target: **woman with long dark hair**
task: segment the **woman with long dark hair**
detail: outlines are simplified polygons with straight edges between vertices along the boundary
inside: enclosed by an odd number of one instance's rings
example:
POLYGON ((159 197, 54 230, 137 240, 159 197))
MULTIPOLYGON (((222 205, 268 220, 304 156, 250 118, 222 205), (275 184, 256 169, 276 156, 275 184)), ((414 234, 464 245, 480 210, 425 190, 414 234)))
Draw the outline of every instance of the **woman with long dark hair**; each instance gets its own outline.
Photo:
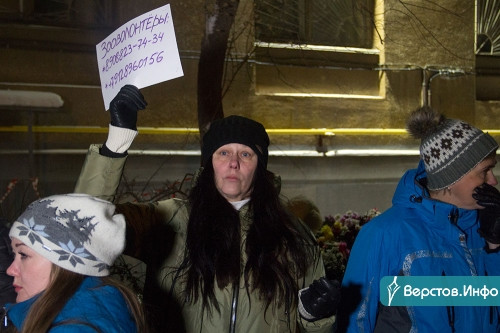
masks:
MULTIPOLYGON (((118 210, 126 216, 128 245, 125 252, 147 262, 152 260, 145 248, 153 249, 152 257, 159 257, 160 267, 154 270, 155 279, 146 282, 146 289, 156 282, 160 288, 154 294, 156 301, 161 302, 151 320, 161 332, 172 331, 203 332, 285 332, 308 331, 323 332, 332 331, 339 292, 337 286, 323 277, 325 272, 319 249, 310 230, 284 208, 279 196, 279 178, 267 170, 269 138, 262 124, 244 117, 230 116, 213 122, 203 138, 202 164, 187 200, 171 199, 149 204, 117 204, 118 210), (164 253, 160 253, 160 244, 152 239, 151 234, 158 238, 158 226, 170 227, 175 234, 168 242, 171 248, 164 253)), ((92 145, 76 186, 76 192, 83 192, 113 200, 124 165, 127 150, 136 134, 137 111, 146 105, 141 93, 134 86, 124 86, 110 105, 111 122, 107 142, 102 146, 92 145)), ((147 290, 144 297, 148 303, 147 290)))

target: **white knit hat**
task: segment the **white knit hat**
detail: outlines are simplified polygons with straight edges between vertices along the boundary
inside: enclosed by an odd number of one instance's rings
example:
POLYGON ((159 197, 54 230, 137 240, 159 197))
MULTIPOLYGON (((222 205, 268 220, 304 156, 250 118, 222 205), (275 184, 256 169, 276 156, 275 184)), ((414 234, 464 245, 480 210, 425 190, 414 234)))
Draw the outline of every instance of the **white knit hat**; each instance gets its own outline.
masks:
POLYGON ((38 200, 30 204, 22 215, 12 225, 9 235, 18 239, 36 252, 62 268, 85 275, 94 276, 109 276, 109 268, 123 251, 125 243, 125 217, 120 214, 114 215, 115 207, 112 203, 84 194, 66 194, 52 196, 38 200))

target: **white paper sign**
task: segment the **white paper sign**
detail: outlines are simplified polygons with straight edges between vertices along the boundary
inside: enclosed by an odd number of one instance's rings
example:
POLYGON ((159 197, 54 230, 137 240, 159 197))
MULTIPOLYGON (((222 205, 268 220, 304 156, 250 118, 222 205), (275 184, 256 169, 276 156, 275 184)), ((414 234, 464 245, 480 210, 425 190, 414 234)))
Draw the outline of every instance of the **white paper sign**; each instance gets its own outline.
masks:
POLYGON ((146 13, 131 20, 116 30, 96 46, 98 64, 102 91, 106 110, 108 110, 110 102, 124 85, 131 84, 141 88, 179 77, 183 76, 183 72, 178 51, 170 8, 169 4, 146 13))

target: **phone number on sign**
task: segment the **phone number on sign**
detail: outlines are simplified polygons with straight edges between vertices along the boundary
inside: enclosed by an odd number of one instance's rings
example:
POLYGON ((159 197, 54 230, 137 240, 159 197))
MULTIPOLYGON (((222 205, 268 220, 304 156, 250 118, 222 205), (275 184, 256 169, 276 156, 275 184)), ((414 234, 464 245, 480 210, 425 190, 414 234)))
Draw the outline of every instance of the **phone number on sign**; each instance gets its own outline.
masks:
POLYGON ((105 64, 102 69, 103 72, 107 72, 115 65, 119 63, 127 56, 132 53, 135 48, 140 49, 143 47, 145 48, 148 44, 155 44, 162 41, 164 33, 154 34, 151 39, 144 38, 138 39, 137 43, 133 44, 128 44, 106 59, 105 64))
POLYGON ((153 65, 156 63, 160 63, 163 59, 163 55, 164 51, 156 52, 149 56, 135 61, 127 64, 124 68, 121 69, 117 72, 111 77, 109 83, 105 84, 105 88, 112 88, 122 80, 126 78, 131 74, 136 71, 149 65, 153 65))

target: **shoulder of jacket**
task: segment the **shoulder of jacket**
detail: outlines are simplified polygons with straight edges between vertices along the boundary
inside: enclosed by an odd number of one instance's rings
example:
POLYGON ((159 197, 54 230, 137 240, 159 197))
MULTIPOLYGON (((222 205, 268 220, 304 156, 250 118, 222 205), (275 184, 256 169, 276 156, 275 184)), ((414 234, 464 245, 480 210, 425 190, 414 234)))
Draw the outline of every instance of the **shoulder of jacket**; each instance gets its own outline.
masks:
POLYGON ((60 315, 65 317, 67 316, 91 314, 94 313, 98 316, 109 312, 113 312, 115 316, 127 311, 126 301, 121 293, 115 286, 109 285, 101 285, 97 280, 98 278, 91 277, 90 279, 86 278, 80 287, 66 305, 61 312, 60 315), (103 312, 102 314, 100 311, 100 307, 103 312))
POLYGON ((162 200, 151 203, 160 209, 171 209, 176 210, 183 209, 187 209, 188 205, 188 204, 187 200, 178 198, 171 198, 163 200, 162 200))

